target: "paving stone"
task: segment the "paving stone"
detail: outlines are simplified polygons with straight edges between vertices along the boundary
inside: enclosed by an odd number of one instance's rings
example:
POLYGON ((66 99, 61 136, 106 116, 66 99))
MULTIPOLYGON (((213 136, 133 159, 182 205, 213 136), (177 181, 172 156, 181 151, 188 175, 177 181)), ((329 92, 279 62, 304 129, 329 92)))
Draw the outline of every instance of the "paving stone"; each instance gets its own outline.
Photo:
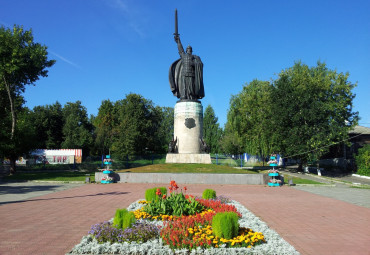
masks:
MULTIPOLYGON (((269 187, 261 185, 202 185, 187 184, 188 193, 200 196, 205 188, 215 189, 218 195, 224 195, 240 202, 278 233, 302 254, 370 254, 370 209, 346 202, 285 186, 281 187, 269 187)), ((145 189, 160 185, 152 184, 118 183, 120 184, 89 184, 75 187, 23 200, 4 203, 0 203, 0 216, 2 223, 0 229, 0 255, 28 254, 64 254, 71 250, 73 246, 80 242, 82 236, 86 235, 92 225, 113 218, 116 208, 124 208, 133 202, 144 197, 145 189)))

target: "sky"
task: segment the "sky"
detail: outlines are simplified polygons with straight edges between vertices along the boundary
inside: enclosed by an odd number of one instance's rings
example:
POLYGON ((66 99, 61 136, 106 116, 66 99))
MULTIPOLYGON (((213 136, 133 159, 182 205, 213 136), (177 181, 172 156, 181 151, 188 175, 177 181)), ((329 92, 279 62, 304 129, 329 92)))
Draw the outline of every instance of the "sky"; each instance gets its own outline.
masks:
POLYGON ((62 0, 0 0, 0 25, 11 28, 15 23, 33 31, 34 41, 48 47, 49 58, 58 61, 49 70, 48 76, 37 81, 34 86, 27 86, 24 94, 27 108, 53 104, 57 101, 63 105, 80 100, 90 114, 97 115, 101 102, 108 99, 114 102, 125 98, 128 93, 137 93, 150 100, 157 106, 174 107, 178 99, 171 94, 168 78, 169 67, 179 57, 177 47, 173 37, 174 29, 174 10, 178 9, 179 34, 184 48, 191 44, 194 54, 200 56, 204 65, 204 77, 205 97, 201 101, 204 109, 211 104, 222 128, 226 122, 230 98, 240 92, 245 84, 256 79, 270 81, 276 79, 281 71, 293 66, 296 60, 313 67, 320 61, 326 63, 329 69, 350 74, 349 81, 358 85, 353 91, 356 95, 353 111, 359 111, 360 125, 370 127, 370 1, 366 0, 269 0, 231 0, 227 1, 213 0, 62 0))

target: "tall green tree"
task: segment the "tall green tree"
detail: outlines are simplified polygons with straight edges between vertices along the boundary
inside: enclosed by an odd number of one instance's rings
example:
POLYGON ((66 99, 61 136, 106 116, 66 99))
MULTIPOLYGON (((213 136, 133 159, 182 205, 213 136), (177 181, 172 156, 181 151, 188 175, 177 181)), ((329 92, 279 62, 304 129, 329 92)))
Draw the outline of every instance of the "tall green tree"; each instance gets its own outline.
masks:
POLYGON ((55 149, 60 149, 63 141, 63 131, 64 121, 63 110, 62 105, 58 102, 51 105, 39 106, 34 107, 32 117, 33 121, 33 125, 35 126, 38 138, 37 145, 38 148, 55 149))
POLYGON ((240 93, 232 97, 228 114, 227 130, 224 143, 228 141, 229 147, 237 140, 239 140, 240 152, 246 152, 255 155, 265 156, 277 149, 277 141, 278 137, 274 130, 274 116, 272 110, 274 106, 272 99, 272 94, 274 89, 271 83, 266 81, 253 80, 251 83, 245 85, 240 93))
POLYGON ((93 123, 95 127, 95 136, 96 134, 95 143, 98 150, 99 154, 104 154, 106 155, 110 153, 110 149, 114 140, 118 124, 118 115, 115 108, 113 103, 109 100, 104 100, 99 108, 98 113, 93 123))
POLYGON ((336 71, 328 69, 325 63, 318 62, 316 66, 310 67, 297 61, 294 66, 282 71, 279 75, 278 79, 274 82, 275 90, 273 94, 274 112, 274 116, 276 116, 275 126, 276 130, 281 137, 279 145, 281 151, 285 156, 289 156, 301 159, 302 163, 312 160, 319 159, 323 153, 327 152, 330 145, 334 143, 348 138, 348 132, 352 126, 357 124, 358 120, 358 113, 352 111, 352 102, 355 95, 351 92, 356 85, 348 81, 349 73, 339 73, 336 71))
POLYGON ((15 162, 18 156, 19 151, 16 147, 16 133, 18 121, 17 115, 22 109, 22 104, 17 103, 23 100, 21 95, 25 90, 26 85, 33 85, 41 77, 46 77, 48 72, 47 68, 51 67, 56 62, 48 59, 47 47, 35 42, 31 30, 25 31, 22 27, 14 26, 13 29, 8 29, 1 25, 0 30, 0 90, 6 92, 6 96, 8 100, 7 108, 10 115, 10 130, 6 137, 8 140, 6 148, 2 148, 5 156, 9 157, 11 164, 11 173, 15 173, 15 162))
POLYGON ((88 116, 86 107, 82 105, 81 101, 76 101, 75 103, 69 102, 63 107, 63 117, 65 121, 63 128, 63 132, 64 140, 61 145, 64 149, 83 149, 83 155, 85 156, 89 155, 91 148, 93 144, 93 139, 92 135, 93 131, 93 126, 90 122, 88 116))
POLYGON ((146 99, 140 95, 132 93, 127 95, 125 99, 117 101, 115 105, 118 115, 117 140, 116 138, 112 145, 112 150, 114 154, 120 158, 123 158, 127 156, 140 155, 155 151, 156 133, 159 128, 161 119, 157 108, 153 105, 152 101, 146 99))
POLYGON ((174 130, 174 108, 170 107, 161 107, 157 106, 157 112, 158 112, 160 116, 160 120, 159 127, 155 135, 156 145, 155 152, 160 154, 165 153, 168 151, 168 146, 170 142, 173 138, 174 130))
POLYGON ((221 143, 222 151, 229 154, 239 154, 243 152, 242 139, 241 135, 244 131, 242 129, 241 120, 242 120, 240 111, 241 107, 241 100, 240 95, 232 95, 230 101, 230 105, 227 116, 227 121, 225 125, 224 134, 222 138, 221 143))
POLYGON ((244 148, 246 152, 255 155, 260 155, 264 157, 277 150, 277 145, 278 135, 275 131, 275 116, 273 113, 274 103, 272 99, 273 91, 273 86, 269 83, 271 82, 255 80, 250 83, 245 85, 240 95, 241 99, 241 118, 244 118, 241 122, 242 127, 245 132, 242 135, 244 148))
POLYGON ((203 136, 204 140, 208 146, 211 153, 219 153, 220 151, 220 141, 222 137, 222 130, 219 125, 218 120, 218 119, 215 114, 214 110, 211 105, 208 105, 205 110, 203 120, 203 136))

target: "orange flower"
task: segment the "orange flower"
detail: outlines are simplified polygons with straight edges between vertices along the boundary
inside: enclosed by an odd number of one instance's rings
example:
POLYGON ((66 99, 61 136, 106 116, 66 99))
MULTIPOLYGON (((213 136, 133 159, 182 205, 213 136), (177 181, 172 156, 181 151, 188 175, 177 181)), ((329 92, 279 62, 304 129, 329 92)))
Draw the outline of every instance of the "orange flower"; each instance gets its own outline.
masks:
POLYGON ((161 195, 161 190, 158 188, 156 192, 156 195, 161 195))

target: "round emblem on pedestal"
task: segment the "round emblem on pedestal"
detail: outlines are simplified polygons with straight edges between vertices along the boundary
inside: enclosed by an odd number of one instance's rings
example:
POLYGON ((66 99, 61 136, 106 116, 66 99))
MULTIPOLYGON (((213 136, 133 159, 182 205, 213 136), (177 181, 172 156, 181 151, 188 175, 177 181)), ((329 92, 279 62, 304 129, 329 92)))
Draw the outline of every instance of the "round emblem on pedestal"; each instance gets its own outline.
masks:
POLYGON ((185 126, 190 129, 195 127, 196 126, 195 119, 193 118, 186 118, 185 121, 185 126))

